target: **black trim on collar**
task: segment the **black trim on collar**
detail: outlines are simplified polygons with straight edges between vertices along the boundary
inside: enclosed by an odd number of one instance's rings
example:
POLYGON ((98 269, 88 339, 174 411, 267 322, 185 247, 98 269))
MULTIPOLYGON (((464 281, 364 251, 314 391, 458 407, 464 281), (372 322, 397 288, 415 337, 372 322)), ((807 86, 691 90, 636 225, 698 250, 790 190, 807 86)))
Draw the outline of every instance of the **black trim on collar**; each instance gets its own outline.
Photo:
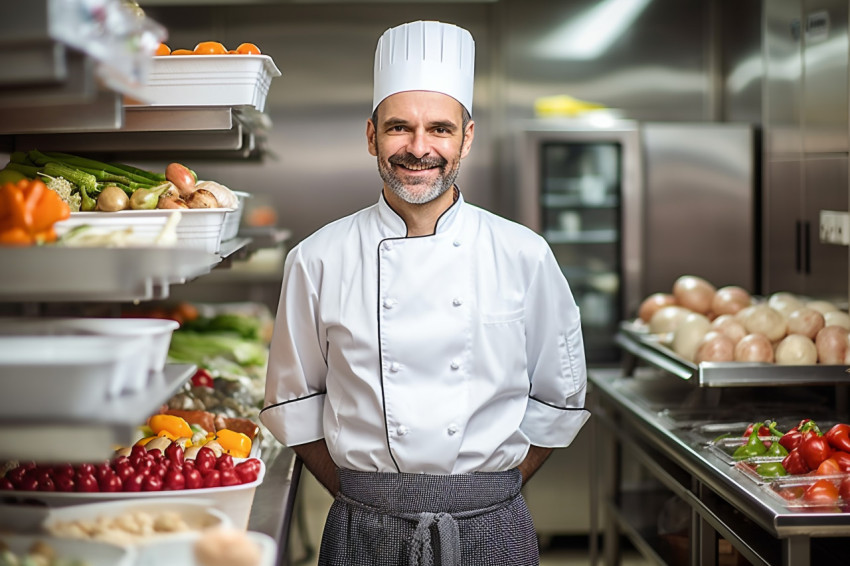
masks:
MULTIPOLYGON (((415 236, 410 238, 419 238, 432 236, 436 234, 436 230, 439 222, 448 211, 454 207, 459 200, 460 192, 457 186, 453 184, 452 188, 453 192, 453 200, 451 205, 444 210, 436 220, 434 226, 432 233, 419 236, 415 236)), ((381 196, 388 208, 398 216, 400 220, 404 223, 406 230, 405 236, 402 238, 408 238, 407 233, 407 225, 402 216, 392 206, 387 200, 383 190, 381 192, 381 196)), ((401 237, 393 237, 380 241, 382 242, 388 239, 401 239, 401 237)))

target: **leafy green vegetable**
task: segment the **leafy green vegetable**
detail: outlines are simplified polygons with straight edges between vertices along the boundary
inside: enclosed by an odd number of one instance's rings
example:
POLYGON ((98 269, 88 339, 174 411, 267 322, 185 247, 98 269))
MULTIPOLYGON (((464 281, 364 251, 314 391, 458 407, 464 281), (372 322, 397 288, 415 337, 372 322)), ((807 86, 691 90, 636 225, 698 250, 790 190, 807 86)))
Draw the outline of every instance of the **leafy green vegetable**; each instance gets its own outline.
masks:
POLYGON ((246 339, 236 334, 224 332, 199 332, 181 328, 173 333, 169 351, 169 358, 176 362, 189 363, 205 366, 214 358, 221 357, 246 366, 261 366, 266 364, 268 356, 266 346, 255 340, 246 339))
POLYGON ((200 317, 184 324, 183 329, 199 332, 228 332, 236 334, 245 339, 259 341, 261 337, 262 322, 255 317, 231 313, 223 313, 210 317, 200 317))

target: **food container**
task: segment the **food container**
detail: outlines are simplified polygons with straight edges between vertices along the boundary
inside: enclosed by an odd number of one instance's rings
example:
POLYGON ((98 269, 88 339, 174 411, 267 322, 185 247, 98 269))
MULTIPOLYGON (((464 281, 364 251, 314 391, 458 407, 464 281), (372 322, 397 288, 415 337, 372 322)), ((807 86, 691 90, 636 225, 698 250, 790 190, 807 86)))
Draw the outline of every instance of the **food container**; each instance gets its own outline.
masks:
POLYGON ((232 239, 237 236, 243 215, 245 206, 245 200, 251 197, 251 194, 243 191, 232 191, 238 197, 238 207, 234 210, 226 214, 222 231, 221 241, 227 241, 232 239))
POLYGON ((40 542, 46 544, 55 551, 57 557, 67 561, 74 559, 80 561, 88 566, 134 566, 136 562, 136 554, 135 549, 108 544, 88 541, 65 539, 49 536, 0 534, 0 544, 6 545, 9 549, 19 557, 23 555, 31 548, 34 543, 40 542))
POLYGON ((137 388, 149 378, 146 344, 148 340, 144 337, 70 336, 0 336, 0 402, 0 412, 7 418, 49 414, 77 417, 92 417, 106 399, 117 397, 128 388, 137 388))
POLYGON ((155 56, 146 84, 141 88, 138 95, 140 99, 150 105, 171 106, 252 106, 260 111, 264 110, 269 87, 273 78, 281 76, 281 73, 269 55, 244 55, 229 54, 225 55, 172 56, 155 56))
POLYGON ((125 383, 124 391, 138 391, 148 383, 148 372, 160 372, 164 370, 172 334, 180 326, 176 321, 167 319, 135 318, 0 318, 0 337, 17 335, 40 336, 101 336, 111 338, 117 342, 133 339, 135 345, 142 350, 135 359, 142 364, 139 381, 125 383))
MULTIPOLYGON (((174 210, 164 209, 152 210, 127 210, 116 212, 72 212, 70 219, 56 223, 57 235, 61 235, 74 227, 87 224, 99 230, 106 231, 123 230, 130 226, 143 242, 151 245, 174 210)), ((219 253, 223 226, 227 214, 236 210, 231 208, 207 208, 205 209, 180 209, 181 217, 176 229, 178 247, 184 247, 200 249, 210 253, 219 253)))
MULTIPOLYGON (((734 465, 737 461, 733 456, 734 452, 740 447, 746 445, 749 439, 748 437, 723 437, 706 443, 707 449, 723 461, 730 465, 734 465)), ((759 438, 764 442, 774 442, 780 439, 774 436, 760 436, 759 438)))
POLYGON ((188 535, 208 528, 233 526, 228 516, 214 507, 212 500, 190 499, 173 497, 166 499, 161 498, 144 500, 100 502, 50 509, 42 525, 44 531, 54 537, 96 541, 123 546, 141 545, 188 535), (80 524, 96 524, 103 526, 94 537, 79 529, 80 524), (160 518, 161 527, 157 532, 143 531, 145 522, 160 518), (168 531, 177 527, 174 519, 178 519, 181 526, 190 530, 168 531))
MULTIPOLYGON (((195 556, 194 545, 201 535, 194 533, 150 543, 138 548, 138 557, 134 566, 160 566, 164 564, 171 566, 201 566, 195 556)), ((259 548, 261 556, 260 562, 255 566, 274 566, 277 562, 277 545, 273 538, 268 535, 254 531, 245 531, 245 537, 259 548)))
POLYGON ((841 482, 850 478, 848 474, 825 476, 821 475, 787 476, 776 479, 762 486, 772 499, 779 502, 792 511, 822 513, 840 513, 850 511, 850 501, 846 500, 839 495, 835 497, 830 497, 823 495, 819 498, 806 495, 810 488, 814 487, 817 482, 829 482, 832 486, 831 490, 833 495, 840 490, 841 482))
MULTIPOLYGON (((213 506, 224 514, 236 528, 247 528, 256 488, 263 482, 265 471, 265 464, 261 461, 261 466, 258 478, 253 482, 232 486, 172 491, 122 492, 111 493, 105 492, 50 492, 9 490, 2 493, 7 501, 25 501, 35 505, 46 505, 52 509, 83 504, 119 501, 128 506, 141 501, 154 501, 165 502, 176 499, 185 500, 197 500, 213 506)), ((236 463, 242 460, 234 459, 236 463)))

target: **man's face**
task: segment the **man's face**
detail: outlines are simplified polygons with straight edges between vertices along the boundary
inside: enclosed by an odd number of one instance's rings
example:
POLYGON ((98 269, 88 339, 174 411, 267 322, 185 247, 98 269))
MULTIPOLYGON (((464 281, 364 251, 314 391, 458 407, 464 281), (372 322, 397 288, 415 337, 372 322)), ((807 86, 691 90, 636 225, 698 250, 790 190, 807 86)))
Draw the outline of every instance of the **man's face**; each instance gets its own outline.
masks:
POLYGON ((392 95, 380 103, 377 114, 377 124, 367 121, 367 135, 370 153, 377 157, 379 172, 387 188, 404 201, 411 204, 423 204, 434 200, 452 187, 459 171, 460 161, 468 154, 474 133, 474 123, 470 120, 464 133, 462 105, 453 98, 444 94, 426 91, 408 91, 392 95))

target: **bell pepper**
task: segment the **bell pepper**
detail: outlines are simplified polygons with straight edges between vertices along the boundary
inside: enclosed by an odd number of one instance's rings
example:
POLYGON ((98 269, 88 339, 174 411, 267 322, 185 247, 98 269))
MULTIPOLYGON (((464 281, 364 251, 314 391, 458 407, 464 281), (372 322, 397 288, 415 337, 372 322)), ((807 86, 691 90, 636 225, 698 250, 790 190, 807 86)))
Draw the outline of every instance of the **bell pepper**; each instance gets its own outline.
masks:
POLYGON ((216 432, 216 439, 225 451, 227 453, 236 458, 246 458, 250 453, 252 445, 251 439, 246 434, 226 429, 221 429, 216 432))
POLYGON ((798 425, 782 435, 779 441, 788 451, 790 451, 798 447, 802 441, 803 433, 816 426, 810 419, 803 419, 798 425))
POLYGON ((788 450, 778 442, 773 442, 764 455, 768 457, 784 457, 788 455, 788 450))
POLYGON ((786 471, 781 462, 767 462, 756 465, 756 472, 763 477, 775 477, 786 476, 788 472, 786 471))
POLYGON ((759 436, 770 436, 771 432, 766 423, 752 423, 747 426, 745 431, 742 435, 742 437, 749 437, 758 425, 758 430, 759 436))
POLYGON ((166 414, 157 414, 150 417, 147 424, 157 436, 164 431, 175 438, 180 438, 184 437, 191 438, 193 433, 190 426, 187 421, 180 417, 166 414))
POLYGON ((70 208, 57 193, 51 190, 40 180, 23 179, 15 183, 6 183, 0 187, 0 244, 25 246, 52 242, 56 240, 55 223, 70 217, 70 208))
POLYGON ((813 429, 804 433, 802 441, 797 449, 801 454, 805 460, 808 467, 813 470, 817 468, 823 461, 830 457, 833 451, 825 437, 821 435, 819 430, 813 429))
POLYGON ((831 448, 850 453, 850 425, 842 423, 838 423, 825 433, 824 436, 828 442, 831 448))
POLYGON ((799 475, 808 473, 810 470, 798 448, 797 448, 790 451, 788 455, 781 462, 784 469, 790 474, 799 475))
POLYGON ((737 448, 732 455, 733 459, 740 460, 752 457, 764 455, 767 451, 767 448, 760 438, 758 429, 754 429, 750 435, 747 443, 737 448))
POLYGON ((842 451, 835 451, 831 457, 838 463, 839 469, 843 472, 850 472, 850 454, 842 451))

